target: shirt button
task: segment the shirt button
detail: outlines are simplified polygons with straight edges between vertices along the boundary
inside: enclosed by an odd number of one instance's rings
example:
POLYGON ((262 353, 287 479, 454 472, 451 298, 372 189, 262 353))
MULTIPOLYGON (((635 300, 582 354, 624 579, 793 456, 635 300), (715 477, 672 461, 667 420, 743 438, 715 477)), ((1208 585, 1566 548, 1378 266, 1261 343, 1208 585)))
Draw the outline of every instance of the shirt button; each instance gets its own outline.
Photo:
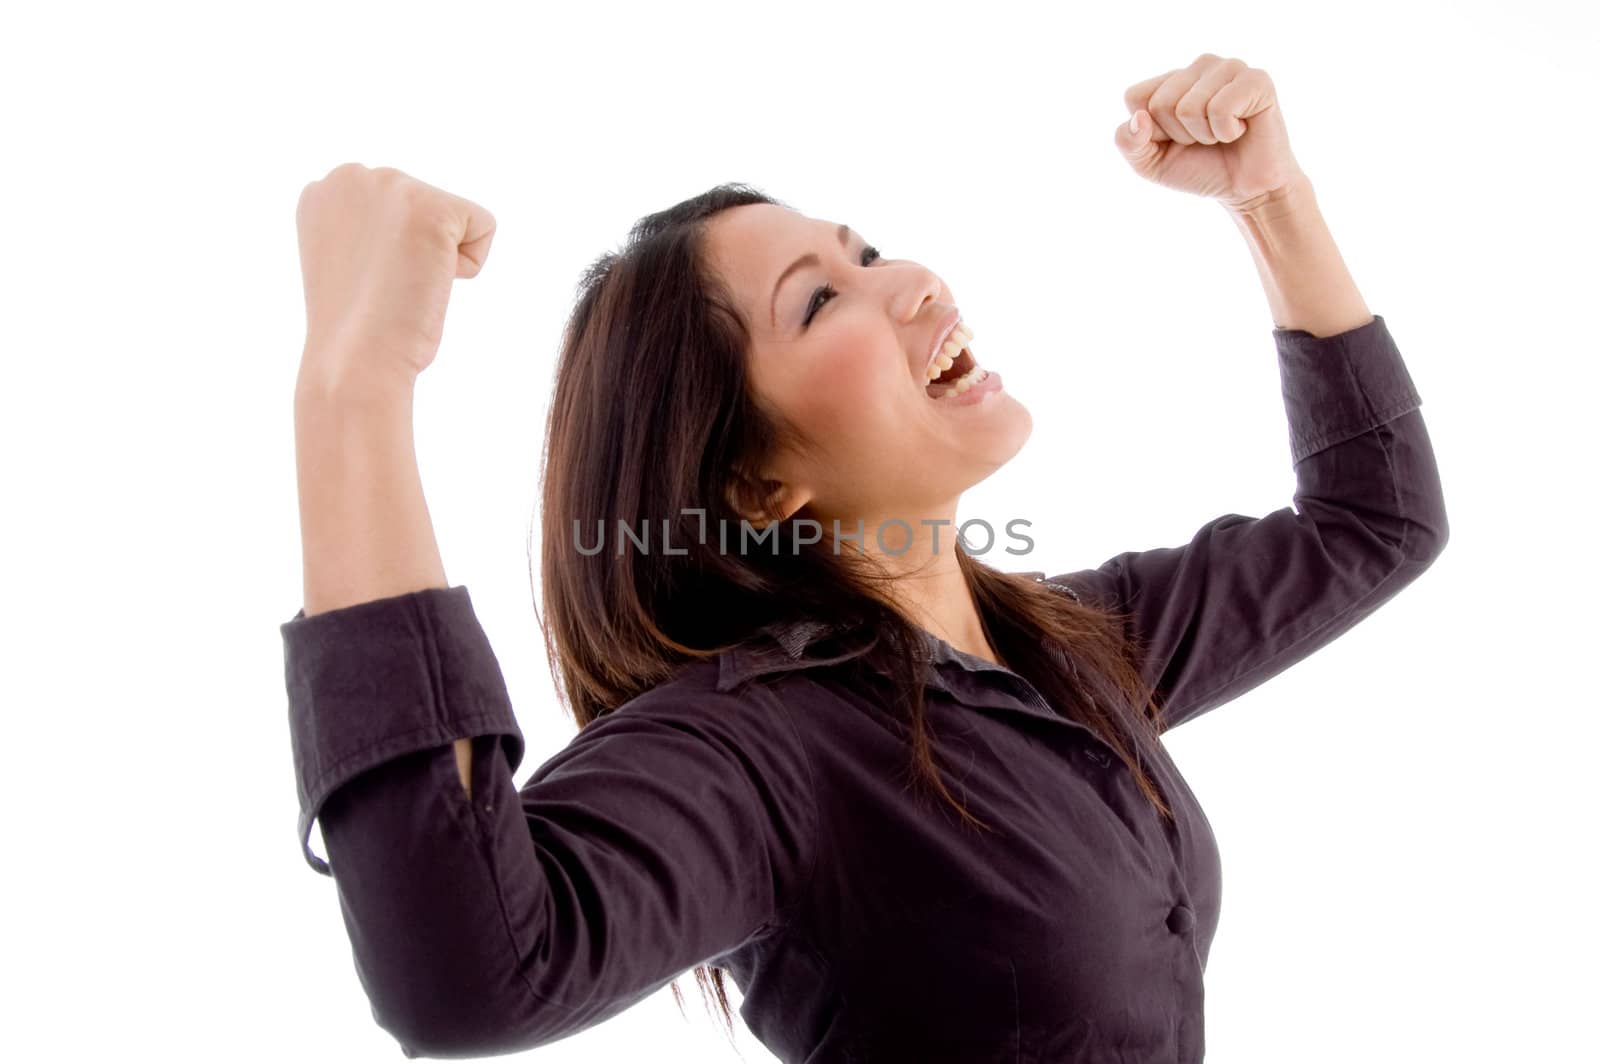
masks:
POLYGON ((1184 934, 1195 926, 1195 915, 1192 909, 1181 903, 1174 906, 1167 919, 1167 927, 1175 934, 1184 934))
POLYGON ((1110 756, 1103 751, 1098 749, 1091 748, 1086 750, 1086 755, 1089 760, 1102 767, 1109 765, 1110 761, 1110 756))

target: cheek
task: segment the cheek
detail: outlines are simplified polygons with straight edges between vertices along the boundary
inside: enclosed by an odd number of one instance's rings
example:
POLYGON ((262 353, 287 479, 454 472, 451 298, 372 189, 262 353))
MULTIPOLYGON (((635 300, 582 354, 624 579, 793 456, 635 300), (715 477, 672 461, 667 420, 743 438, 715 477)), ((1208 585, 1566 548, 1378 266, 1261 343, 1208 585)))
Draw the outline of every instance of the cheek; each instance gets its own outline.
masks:
POLYGON ((887 379, 882 362, 862 358, 846 350, 816 363, 790 381, 790 408, 808 429, 838 439, 870 435, 874 426, 890 416, 898 393, 892 380, 887 379))

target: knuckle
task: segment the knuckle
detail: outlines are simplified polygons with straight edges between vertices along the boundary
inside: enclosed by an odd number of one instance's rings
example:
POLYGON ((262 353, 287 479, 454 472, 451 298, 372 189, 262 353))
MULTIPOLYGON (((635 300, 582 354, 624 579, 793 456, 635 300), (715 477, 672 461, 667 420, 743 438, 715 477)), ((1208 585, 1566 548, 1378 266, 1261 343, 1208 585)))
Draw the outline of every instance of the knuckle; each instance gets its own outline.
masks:
POLYGON ((362 184, 364 193, 374 200, 387 201, 402 198, 410 179, 402 172, 390 167, 377 167, 366 172, 363 176, 362 184))
POLYGON ((393 184, 386 199, 389 206, 408 229, 419 231, 439 227, 445 214, 444 205, 437 191, 424 183, 412 179, 393 184))
POLYGON ((426 199, 427 187, 399 169, 385 166, 372 169, 367 173, 364 192, 374 201, 384 205, 384 209, 394 211, 408 217, 415 215, 426 199))
POLYGON ((406 209, 408 213, 416 214, 427 208, 431 199, 427 188, 416 182, 400 181, 389 186, 392 199, 406 209))
POLYGON ((372 188, 373 194, 395 202, 408 203, 418 190, 418 183, 403 172, 391 167, 383 167, 372 171, 372 188))

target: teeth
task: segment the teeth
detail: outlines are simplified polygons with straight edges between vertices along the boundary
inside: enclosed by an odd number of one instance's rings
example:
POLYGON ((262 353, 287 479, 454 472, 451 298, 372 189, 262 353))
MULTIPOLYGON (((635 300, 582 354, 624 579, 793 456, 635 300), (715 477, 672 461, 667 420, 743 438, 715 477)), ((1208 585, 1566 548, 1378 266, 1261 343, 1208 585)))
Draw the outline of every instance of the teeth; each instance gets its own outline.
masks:
MULTIPOLYGON (((928 368, 927 378, 930 383, 949 368, 964 347, 970 351, 970 342, 975 334, 964 322, 959 322, 928 368)), ((973 352, 974 361, 976 356, 973 352)))
POLYGON ((959 378, 944 391, 940 393, 939 398, 943 398, 953 395, 960 395, 974 386, 981 383, 988 375, 988 371, 981 367, 976 366, 959 378))

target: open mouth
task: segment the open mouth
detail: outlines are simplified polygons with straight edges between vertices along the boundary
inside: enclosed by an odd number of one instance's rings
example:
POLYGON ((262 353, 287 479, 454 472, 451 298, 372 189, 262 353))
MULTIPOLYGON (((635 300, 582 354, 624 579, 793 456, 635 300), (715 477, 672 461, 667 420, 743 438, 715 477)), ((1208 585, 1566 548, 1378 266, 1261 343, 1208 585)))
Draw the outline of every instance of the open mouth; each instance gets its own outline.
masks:
POLYGON ((925 387, 930 398, 937 399, 961 394, 988 377, 988 371, 978 365, 969 348, 963 346, 953 360, 951 365, 925 387))

